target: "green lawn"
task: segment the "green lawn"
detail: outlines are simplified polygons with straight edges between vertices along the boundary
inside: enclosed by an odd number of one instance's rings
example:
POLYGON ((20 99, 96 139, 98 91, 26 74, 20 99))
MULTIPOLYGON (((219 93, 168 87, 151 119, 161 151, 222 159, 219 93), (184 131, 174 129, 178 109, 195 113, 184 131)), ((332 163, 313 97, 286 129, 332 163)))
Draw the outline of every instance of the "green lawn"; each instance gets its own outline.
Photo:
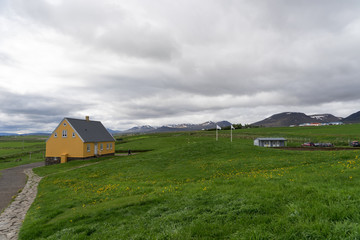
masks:
POLYGON ((215 142, 215 132, 207 131, 192 133, 175 133, 144 135, 124 137, 116 146, 117 151, 134 150, 153 150, 130 156, 110 157, 85 161, 79 161, 33 169, 36 173, 44 177, 39 186, 38 196, 28 213, 20 233, 20 239, 360 239, 360 199, 359 150, 341 151, 294 151, 262 148, 253 146, 253 138, 263 136, 279 136, 288 138, 292 146, 298 146, 306 139, 340 143, 345 146, 349 138, 353 140, 357 138, 356 132, 360 132, 360 125, 348 125, 313 128, 271 128, 245 129, 233 131, 234 142, 230 143, 230 131, 220 131, 219 141, 215 142))
POLYGON ((46 137, 42 136, 9 136, 4 137, 0 137, 0 170, 8 168, 31 163, 35 162, 44 161, 45 143, 46 137))

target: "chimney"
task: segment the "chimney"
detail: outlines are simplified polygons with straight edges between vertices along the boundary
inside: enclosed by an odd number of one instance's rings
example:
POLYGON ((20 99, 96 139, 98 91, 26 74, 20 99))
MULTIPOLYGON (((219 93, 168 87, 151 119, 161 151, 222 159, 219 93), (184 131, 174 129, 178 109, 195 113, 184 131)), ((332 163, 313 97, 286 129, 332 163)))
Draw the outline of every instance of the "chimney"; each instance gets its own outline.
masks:
POLYGON ((87 121, 89 121, 89 116, 86 116, 85 119, 87 121))

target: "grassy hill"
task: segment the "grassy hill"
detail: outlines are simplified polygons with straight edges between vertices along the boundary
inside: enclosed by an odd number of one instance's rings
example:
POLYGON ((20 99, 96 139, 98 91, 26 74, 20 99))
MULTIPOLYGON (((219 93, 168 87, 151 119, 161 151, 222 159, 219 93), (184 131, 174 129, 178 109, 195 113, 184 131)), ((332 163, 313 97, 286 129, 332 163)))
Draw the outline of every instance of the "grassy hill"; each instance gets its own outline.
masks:
POLYGON ((28 213, 20 233, 20 239, 300 239, 353 239, 360 238, 360 210, 358 206, 360 201, 359 150, 343 151, 294 151, 262 148, 253 146, 253 138, 262 136, 285 137, 289 139, 289 145, 298 146, 305 140, 333 142, 345 146, 349 140, 355 140, 360 132, 360 125, 349 125, 312 128, 272 128, 244 129, 233 131, 233 142, 230 143, 230 131, 220 131, 219 141, 215 142, 215 132, 209 131, 144 135, 123 137, 116 145, 117 151, 135 150, 152 150, 129 156, 122 156, 73 162, 39 168, 33 171, 44 177, 39 186, 38 196, 28 213))

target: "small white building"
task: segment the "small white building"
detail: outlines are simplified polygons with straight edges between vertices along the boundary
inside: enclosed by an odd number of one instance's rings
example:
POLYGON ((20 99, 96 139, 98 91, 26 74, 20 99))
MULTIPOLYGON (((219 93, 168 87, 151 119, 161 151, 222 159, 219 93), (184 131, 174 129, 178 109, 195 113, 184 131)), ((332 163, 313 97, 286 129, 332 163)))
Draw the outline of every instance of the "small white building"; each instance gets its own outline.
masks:
POLYGON ((255 146, 266 147, 282 147, 286 146, 286 144, 287 140, 284 138, 258 138, 254 140, 254 144, 255 146))
POLYGON ((330 122, 329 125, 343 125, 343 122, 330 122))

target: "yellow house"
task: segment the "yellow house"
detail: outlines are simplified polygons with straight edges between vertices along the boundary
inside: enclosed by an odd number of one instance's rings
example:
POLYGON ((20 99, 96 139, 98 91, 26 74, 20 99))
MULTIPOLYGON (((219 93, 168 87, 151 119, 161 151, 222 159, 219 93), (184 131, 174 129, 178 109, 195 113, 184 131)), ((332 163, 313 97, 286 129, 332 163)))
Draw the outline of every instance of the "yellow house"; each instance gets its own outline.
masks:
POLYGON ((100 121, 90 121, 88 115, 85 120, 69 118, 64 118, 46 141, 46 155, 45 164, 48 165, 59 163, 63 163, 75 159, 82 159, 108 155, 114 155, 115 151, 115 140, 111 134, 106 129, 100 121))

